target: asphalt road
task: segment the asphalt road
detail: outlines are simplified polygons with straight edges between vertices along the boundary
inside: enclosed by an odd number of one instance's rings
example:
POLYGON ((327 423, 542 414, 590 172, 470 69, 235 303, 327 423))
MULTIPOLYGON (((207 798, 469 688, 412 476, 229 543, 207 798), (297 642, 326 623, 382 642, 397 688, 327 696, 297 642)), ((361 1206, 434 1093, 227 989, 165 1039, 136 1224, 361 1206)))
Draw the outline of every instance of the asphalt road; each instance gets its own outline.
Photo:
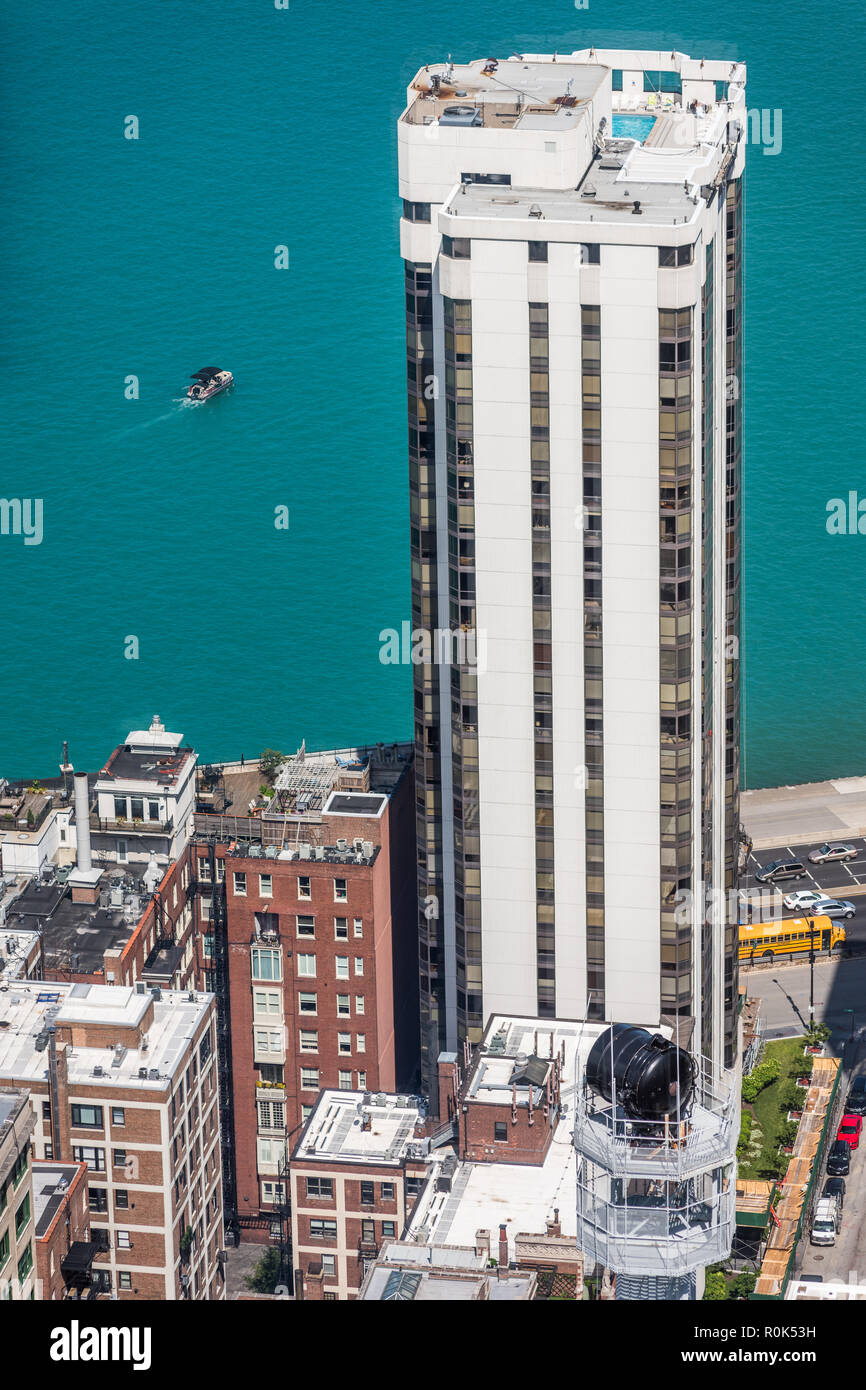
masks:
MULTIPOLYGON (((862 1137, 858 1149, 852 1150, 849 1176, 845 1177, 846 1188, 843 1206, 841 1228, 834 1246, 812 1246, 807 1225, 798 1247, 795 1268, 797 1274, 820 1274, 824 1282, 837 1281, 854 1284, 866 1282, 866 1141, 862 1137)), ((866 1038, 861 1031, 861 1035, 847 1048, 846 1069, 839 1087, 833 1120, 836 1128, 844 1111, 845 1096, 853 1076, 866 1071, 866 1038)), ((815 1201, 820 1195, 827 1175, 825 1161, 820 1178, 813 1191, 815 1201)), ((835 1136, 832 1130, 827 1143, 835 1136)))
POLYGON ((777 846, 752 852, 739 885, 744 890, 759 890, 765 894, 770 891, 778 895, 781 913, 783 917, 802 916, 802 912, 788 910, 781 905, 781 898, 790 892, 813 889, 832 897, 850 899, 855 905, 857 916, 843 923, 848 940, 866 942, 866 901, 860 901, 866 894, 866 840, 852 837, 850 842, 859 849, 858 859, 821 865, 811 865, 808 860, 809 851, 818 847, 818 842, 777 846), (754 879, 754 872, 779 858, 795 858, 803 861, 806 872, 805 877, 798 880, 788 880, 778 885, 761 885, 754 879))
MULTIPOLYGON (((866 1025, 866 955, 847 959, 816 958, 814 976, 815 1020, 829 1024, 833 1030, 828 1047, 832 1055, 840 1056, 851 1033, 866 1025)), ((746 969, 741 962, 740 979, 747 986, 748 996, 761 999, 766 1038, 797 1035, 809 1025, 809 964, 784 965, 775 961, 771 967, 760 969, 746 969)))

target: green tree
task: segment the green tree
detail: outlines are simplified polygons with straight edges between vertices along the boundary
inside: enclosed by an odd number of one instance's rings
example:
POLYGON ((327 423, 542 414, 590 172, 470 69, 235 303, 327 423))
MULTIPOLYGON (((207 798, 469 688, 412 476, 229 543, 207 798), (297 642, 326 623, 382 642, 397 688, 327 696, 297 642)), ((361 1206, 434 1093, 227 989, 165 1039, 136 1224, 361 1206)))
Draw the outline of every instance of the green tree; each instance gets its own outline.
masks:
POLYGON ((748 1299, 754 1289, 757 1278, 756 1274, 752 1271, 743 1271, 733 1280, 730 1291, 733 1298, 744 1299, 748 1299))
POLYGON ((789 1081, 786 1085, 781 1088, 780 1101, 780 1110, 784 1113, 790 1111, 801 1111, 805 1100, 806 1092, 793 1081, 789 1081))
POLYGON ((706 1275, 703 1299, 710 1301, 726 1300, 729 1296, 725 1279, 723 1273, 718 1270, 709 1270, 706 1275))
POLYGON ((280 1253, 277 1247, 271 1246, 264 1253, 251 1274, 246 1277, 245 1284, 248 1289, 254 1292, 265 1294, 272 1294, 279 1280, 280 1268, 280 1253))
POLYGON ((270 782, 272 782, 280 765, 286 760, 284 754, 278 750, 270 748, 266 748, 263 752, 259 760, 259 772, 270 782))

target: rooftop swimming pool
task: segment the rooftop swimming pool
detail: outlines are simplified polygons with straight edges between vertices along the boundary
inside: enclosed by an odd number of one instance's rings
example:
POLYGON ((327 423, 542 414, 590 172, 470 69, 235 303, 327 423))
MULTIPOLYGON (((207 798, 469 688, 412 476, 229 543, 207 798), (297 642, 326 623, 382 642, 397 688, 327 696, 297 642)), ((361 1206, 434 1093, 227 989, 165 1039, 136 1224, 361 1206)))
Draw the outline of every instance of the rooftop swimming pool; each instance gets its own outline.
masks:
POLYGON ((633 138, 641 143, 645 141, 655 123, 656 117, 652 115, 612 114, 612 137, 617 138, 633 138))

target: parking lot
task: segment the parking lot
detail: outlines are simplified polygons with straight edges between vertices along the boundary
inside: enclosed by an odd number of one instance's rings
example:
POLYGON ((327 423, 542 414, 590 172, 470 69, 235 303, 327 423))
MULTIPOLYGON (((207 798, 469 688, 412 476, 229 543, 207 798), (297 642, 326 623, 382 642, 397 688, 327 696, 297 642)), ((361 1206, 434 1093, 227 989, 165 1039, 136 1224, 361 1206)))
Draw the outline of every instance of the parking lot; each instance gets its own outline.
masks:
POLYGON ((857 859, 820 865, 810 864, 808 857, 810 851, 818 847, 823 842, 817 841, 790 845, 784 844, 754 851, 750 856, 740 882, 741 890, 776 894, 782 917, 803 916, 802 912, 791 911, 782 906, 782 898, 789 893, 811 889, 835 898, 850 899, 857 909, 857 916, 843 923, 849 940, 866 942, 866 840, 852 836, 843 841, 855 846, 859 851, 857 859), (758 883, 754 877, 755 871, 763 868, 775 859, 795 858, 803 862, 806 876, 798 880, 790 879, 776 885, 758 883))

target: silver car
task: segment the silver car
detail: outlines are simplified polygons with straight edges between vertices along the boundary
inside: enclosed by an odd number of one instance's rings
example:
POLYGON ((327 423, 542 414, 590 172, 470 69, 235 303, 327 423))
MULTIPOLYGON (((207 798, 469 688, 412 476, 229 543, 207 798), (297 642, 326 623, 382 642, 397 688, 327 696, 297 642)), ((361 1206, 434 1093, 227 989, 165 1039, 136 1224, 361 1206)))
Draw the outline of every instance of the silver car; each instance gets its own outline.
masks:
POLYGON ((841 918, 850 919, 854 917, 856 912, 856 906, 849 900, 840 900, 825 898, 814 903, 811 912, 815 915, 822 915, 832 918, 841 918))
POLYGON ((811 851, 808 856, 810 863, 821 864, 830 862, 851 860, 857 858, 859 852, 857 848, 849 843, 835 842, 828 842, 811 851))

